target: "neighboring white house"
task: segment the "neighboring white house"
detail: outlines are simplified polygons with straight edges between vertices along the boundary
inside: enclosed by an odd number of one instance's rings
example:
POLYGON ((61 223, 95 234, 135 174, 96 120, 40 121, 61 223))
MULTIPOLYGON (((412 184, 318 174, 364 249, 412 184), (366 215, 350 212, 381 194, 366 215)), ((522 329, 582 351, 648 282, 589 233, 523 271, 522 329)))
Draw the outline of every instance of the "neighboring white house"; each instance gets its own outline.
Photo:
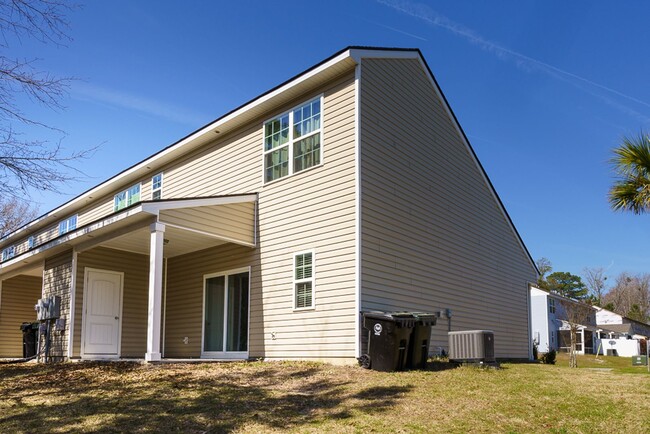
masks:
MULTIPOLYGON (((580 303, 568 298, 531 286, 530 290, 531 322, 531 339, 537 346, 539 352, 544 353, 554 350, 568 350, 570 344, 569 325, 566 310, 562 303, 580 303)), ((576 349, 578 354, 594 353, 597 334, 598 330, 596 326, 596 315, 595 311, 589 317, 586 324, 579 325, 578 329, 576 349)))
POLYGON ((640 355, 646 353, 645 347, 650 336, 650 325, 634 320, 600 307, 595 307, 597 324, 600 331, 595 347, 598 354, 611 355, 615 355, 629 357, 640 355))
POLYGON ((605 328, 633 338, 646 339, 650 337, 650 324, 648 324, 631 319, 616 313, 600 307, 595 307, 597 325, 605 328))

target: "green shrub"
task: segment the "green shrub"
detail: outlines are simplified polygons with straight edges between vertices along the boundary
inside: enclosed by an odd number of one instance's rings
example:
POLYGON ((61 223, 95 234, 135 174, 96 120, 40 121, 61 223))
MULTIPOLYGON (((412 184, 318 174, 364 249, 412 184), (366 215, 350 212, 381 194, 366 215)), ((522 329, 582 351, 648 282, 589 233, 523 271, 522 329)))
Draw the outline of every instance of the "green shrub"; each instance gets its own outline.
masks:
POLYGON ((538 345, 534 341, 532 350, 533 360, 536 361, 538 360, 538 345))
POLYGON ((554 365, 556 361, 556 352, 554 349, 544 354, 543 355, 541 359, 544 364, 552 364, 554 365))

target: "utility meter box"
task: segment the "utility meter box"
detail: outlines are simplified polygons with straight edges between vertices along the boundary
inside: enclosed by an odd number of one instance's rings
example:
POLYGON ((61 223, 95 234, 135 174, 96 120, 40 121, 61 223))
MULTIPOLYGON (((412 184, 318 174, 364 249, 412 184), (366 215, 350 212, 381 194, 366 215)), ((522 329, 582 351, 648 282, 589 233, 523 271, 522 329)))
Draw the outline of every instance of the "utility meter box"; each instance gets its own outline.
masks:
POLYGON ((60 308, 61 300, 60 296, 50 296, 45 298, 39 299, 35 307, 37 314, 37 320, 41 321, 45 320, 56 319, 60 317, 60 308))

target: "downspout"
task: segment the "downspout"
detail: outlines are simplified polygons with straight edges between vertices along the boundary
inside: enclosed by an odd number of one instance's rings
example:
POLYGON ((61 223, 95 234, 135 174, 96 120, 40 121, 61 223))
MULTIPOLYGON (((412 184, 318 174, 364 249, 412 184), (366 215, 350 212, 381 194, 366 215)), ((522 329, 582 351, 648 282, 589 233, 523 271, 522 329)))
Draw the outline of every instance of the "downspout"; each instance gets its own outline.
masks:
POLYGON ((355 70, 355 153, 355 247, 355 344, 355 357, 358 359, 361 355, 361 323, 360 319, 362 306, 361 299, 362 294, 361 287, 362 282, 361 275, 361 259, 362 251, 361 246, 362 242, 361 233, 361 215, 362 211, 361 204, 362 197, 361 192, 361 155, 360 147, 361 143, 360 136, 360 109, 361 103, 360 99, 361 77, 361 58, 358 58, 355 70))

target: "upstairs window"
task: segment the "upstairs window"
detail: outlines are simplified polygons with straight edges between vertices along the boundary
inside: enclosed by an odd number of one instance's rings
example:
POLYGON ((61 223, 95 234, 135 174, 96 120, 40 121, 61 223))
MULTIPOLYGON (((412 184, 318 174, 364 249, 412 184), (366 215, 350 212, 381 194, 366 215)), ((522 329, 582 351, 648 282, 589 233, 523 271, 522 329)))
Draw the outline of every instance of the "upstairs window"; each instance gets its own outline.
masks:
POLYGON ((550 298, 549 301, 549 313, 555 314, 556 312, 555 299, 550 298))
POLYGON ((114 196, 114 211, 118 211, 140 201, 140 184, 138 183, 123 191, 119 193, 114 196))
POLYGON ((11 246, 6 248, 2 251, 2 260, 3 262, 8 260, 14 257, 15 255, 15 246, 11 246))
POLYGON ((295 309, 312 308, 314 305, 313 295, 314 289, 314 263, 313 252, 307 252, 294 255, 294 305, 295 309))
POLYGON ((269 182, 290 175, 320 164, 322 151, 321 144, 321 132, 322 128, 321 115, 321 97, 300 106, 265 123, 264 128, 264 181, 269 182))
POLYGON ((162 173, 161 173, 154 175, 152 178, 152 188, 151 199, 154 200, 160 200, 162 197, 162 193, 163 177, 162 173))
POLYGON ((33 249, 35 246, 35 236, 30 236, 28 239, 28 249, 33 249))
POLYGON ((73 216, 60 222, 59 225, 59 235, 62 235, 75 229, 76 229, 77 221, 77 215, 73 216))

